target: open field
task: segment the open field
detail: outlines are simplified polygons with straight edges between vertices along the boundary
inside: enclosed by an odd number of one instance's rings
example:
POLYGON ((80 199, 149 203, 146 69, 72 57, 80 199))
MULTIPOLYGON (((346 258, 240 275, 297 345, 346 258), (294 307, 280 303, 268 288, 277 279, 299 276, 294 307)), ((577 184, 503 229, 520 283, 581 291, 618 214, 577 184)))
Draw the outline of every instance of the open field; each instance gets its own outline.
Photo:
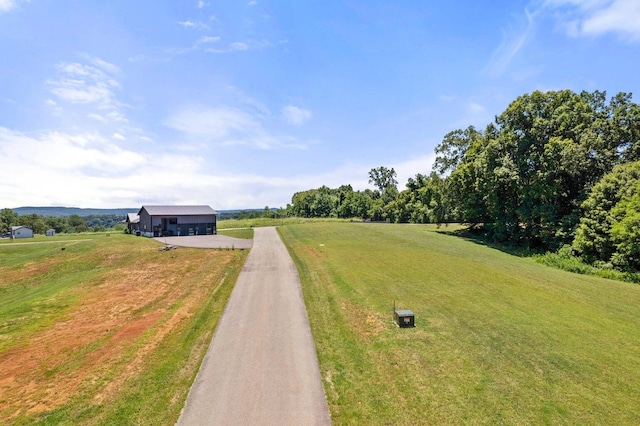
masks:
POLYGON ((283 227, 280 231, 299 271, 333 422, 336 424, 640 424, 640 286, 565 272, 538 264, 532 259, 520 258, 423 226, 318 223, 283 227), (399 330, 392 321, 392 304, 395 299, 398 308, 414 310, 417 328, 399 330))
POLYGON ((232 251, 183 249, 158 252, 156 241, 118 234, 90 234, 21 240, 0 242, 0 420, 4 424, 174 424, 248 251, 232 251))
MULTIPOLYGON (((259 217, 261 218, 243 219, 237 219, 219 220, 217 223, 217 229, 219 233, 223 233, 225 229, 234 228, 248 228, 255 227, 280 226, 308 223, 329 222, 350 222, 350 219, 324 218, 301 218, 297 217, 273 218, 259 217)), ((224 235, 229 235, 225 233, 224 235)))

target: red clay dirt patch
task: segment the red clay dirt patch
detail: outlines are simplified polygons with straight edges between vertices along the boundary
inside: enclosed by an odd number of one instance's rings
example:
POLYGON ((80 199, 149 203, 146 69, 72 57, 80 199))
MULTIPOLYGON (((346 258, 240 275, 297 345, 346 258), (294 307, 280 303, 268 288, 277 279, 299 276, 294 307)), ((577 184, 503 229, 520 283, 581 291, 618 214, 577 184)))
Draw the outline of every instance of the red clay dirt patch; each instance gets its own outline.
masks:
POLYGON ((14 347, 0 354, 0 418, 9 419, 22 415, 49 411, 67 402, 77 394, 91 395, 97 403, 113 397, 127 379, 139 373, 147 357, 169 333, 194 312, 219 283, 223 270, 234 256, 233 252, 183 249, 173 252, 171 256, 159 254, 155 253, 142 261, 105 270, 96 283, 87 283, 76 290, 79 294, 76 302, 63 318, 32 336, 24 345, 14 347))

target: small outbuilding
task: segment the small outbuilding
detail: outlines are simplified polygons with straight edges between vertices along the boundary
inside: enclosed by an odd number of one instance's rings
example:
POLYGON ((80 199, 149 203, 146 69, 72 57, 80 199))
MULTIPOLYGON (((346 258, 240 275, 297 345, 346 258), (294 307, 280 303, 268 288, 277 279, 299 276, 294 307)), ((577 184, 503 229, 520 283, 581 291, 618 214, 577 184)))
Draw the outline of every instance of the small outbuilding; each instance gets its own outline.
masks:
POLYGON ((33 231, 30 227, 24 226, 12 226, 11 229, 11 238, 15 239, 24 238, 33 238, 33 231))
POLYGON ((138 235, 139 233, 139 226, 140 218, 138 214, 134 213, 128 213, 125 221, 127 225, 129 233, 138 235))
POLYGON ((174 236, 205 235, 215 235, 217 232, 217 214, 209 205, 187 205, 185 206, 143 206, 138 213, 139 218, 138 229, 141 235, 149 237, 174 236))
POLYGON ((55 230, 53 229, 49 229, 45 231, 45 235, 48 237, 56 236, 55 235, 55 230))

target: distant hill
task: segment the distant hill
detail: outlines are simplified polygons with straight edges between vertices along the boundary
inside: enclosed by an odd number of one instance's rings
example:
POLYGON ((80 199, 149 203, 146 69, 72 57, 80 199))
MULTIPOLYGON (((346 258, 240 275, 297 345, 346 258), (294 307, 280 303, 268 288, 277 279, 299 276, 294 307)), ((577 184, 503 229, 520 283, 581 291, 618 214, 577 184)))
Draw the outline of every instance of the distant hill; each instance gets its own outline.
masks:
MULTIPOLYGON (((83 217, 93 215, 110 215, 125 216, 129 213, 137 213, 141 207, 128 208, 106 209, 87 208, 65 207, 19 207, 11 209, 20 215, 38 214, 36 215, 47 217, 51 216, 56 217, 67 217, 71 215, 77 215, 83 217)), ((254 212, 260 212, 264 209, 240 209, 236 210, 217 210, 218 214, 218 219, 222 220, 237 217, 242 214, 254 212)))
POLYGON ((85 216, 94 215, 111 215, 126 216, 127 213, 137 213, 140 207, 132 208, 104 209, 88 208, 64 207, 20 207, 11 209, 20 215, 36 214, 42 216, 67 217, 71 215, 85 216))

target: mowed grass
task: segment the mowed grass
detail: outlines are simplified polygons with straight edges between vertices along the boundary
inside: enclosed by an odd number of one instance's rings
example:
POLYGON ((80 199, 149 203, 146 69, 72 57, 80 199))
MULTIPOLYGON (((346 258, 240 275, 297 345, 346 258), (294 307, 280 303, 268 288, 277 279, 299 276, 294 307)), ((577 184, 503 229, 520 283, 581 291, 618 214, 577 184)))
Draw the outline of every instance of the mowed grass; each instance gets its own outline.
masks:
POLYGON ((87 234, 80 236, 64 235, 0 243, 0 424, 44 424, 48 425, 105 424, 175 424, 198 368, 248 252, 178 248, 170 251, 158 251, 159 244, 149 239, 119 234, 87 234))
POLYGON ((298 268, 307 309, 317 349, 323 381, 334 424, 640 424, 640 286, 561 271, 441 232, 436 227, 371 224, 318 223, 283 227, 279 230, 298 268), (413 310, 417 328, 401 329, 392 322, 392 304, 395 299, 397 308, 413 310))

